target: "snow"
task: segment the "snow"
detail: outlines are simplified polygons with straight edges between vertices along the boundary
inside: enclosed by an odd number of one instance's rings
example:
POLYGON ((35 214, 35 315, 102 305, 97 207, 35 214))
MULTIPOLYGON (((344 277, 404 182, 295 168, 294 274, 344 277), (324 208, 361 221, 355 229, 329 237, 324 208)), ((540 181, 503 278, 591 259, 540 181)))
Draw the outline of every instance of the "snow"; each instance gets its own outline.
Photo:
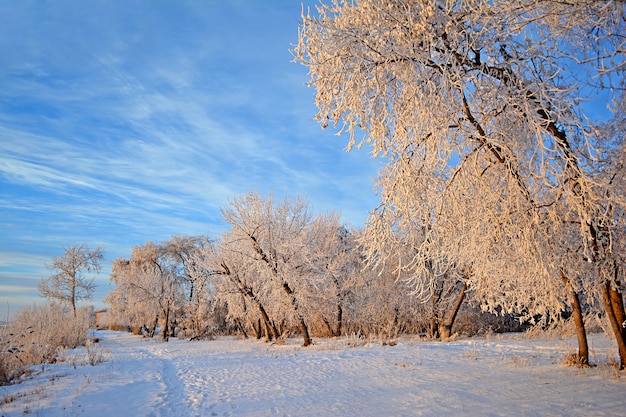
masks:
POLYGON ((102 340, 90 348, 105 361, 94 366, 89 365, 85 347, 68 352, 63 362, 36 368, 22 383, 0 388, 0 416, 7 416, 254 416, 553 416, 623 416, 626 405, 626 385, 623 374, 606 364, 614 359, 615 344, 600 334, 590 338, 592 360, 599 365, 589 369, 562 366, 564 355, 576 351, 575 339, 530 339, 520 335, 507 335, 481 339, 467 339, 441 343, 410 337, 399 338, 395 347, 353 338, 318 339, 315 346, 302 348, 298 339, 291 339, 281 346, 256 341, 225 337, 210 341, 189 341, 173 339, 168 343, 120 332, 100 331, 94 335, 102 340))

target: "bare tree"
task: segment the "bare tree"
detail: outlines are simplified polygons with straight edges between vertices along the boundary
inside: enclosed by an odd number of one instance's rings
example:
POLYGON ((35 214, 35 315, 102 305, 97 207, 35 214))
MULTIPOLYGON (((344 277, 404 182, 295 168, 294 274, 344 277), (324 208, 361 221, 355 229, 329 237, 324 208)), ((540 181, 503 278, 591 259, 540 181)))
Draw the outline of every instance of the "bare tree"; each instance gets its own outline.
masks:
POLYGON ((72 308, 72 312, 76 317, 76 305, 79 300, 90 300, 95 288, 94 278, 85 276, 86 272, 100 272, 104 252, 101 247, 92 250, 85 244, 76 244, 68 247, 64 247, 64 253, 62 256, 53 258, 52 264, 46 266, 56 274, 39 282, 38 288, 42 296, 55 300, 68 305, 72 308))

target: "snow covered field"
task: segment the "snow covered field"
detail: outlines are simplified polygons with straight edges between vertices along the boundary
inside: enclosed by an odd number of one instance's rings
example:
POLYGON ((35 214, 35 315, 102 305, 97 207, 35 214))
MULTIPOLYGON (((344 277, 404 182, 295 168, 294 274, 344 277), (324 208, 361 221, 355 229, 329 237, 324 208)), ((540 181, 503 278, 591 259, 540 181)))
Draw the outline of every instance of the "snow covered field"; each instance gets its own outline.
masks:
MULTIPOLYGON (((85 347, 69 352, 62 363, 40 367, 21 384, 0 388, 0 415, 5 416, 321 416, 624 416, 626 408, 626 377, 607 365, 583 369, 562 366, 564 352, 575 352, 575 340, 536 340, 513 334, 485 339, 468 339, 443 343, 401 337, 396 346, 383 346, 378 342, 366 343, 354 338, 319 340, 311 348, 300 348, 300 339, 294 339, 281 346, 266 344, 258 341, 223 338, 213 341, 191 342, 174 339, 166 343, 124 333, 105 331, 94 334, 102 339, 92 359, 102 355, 107 360, 95 366, 88 365, 85 347)), ((597 334, 591 338, 591 360, 604 365, 615 350, 613 342, 597 334)))

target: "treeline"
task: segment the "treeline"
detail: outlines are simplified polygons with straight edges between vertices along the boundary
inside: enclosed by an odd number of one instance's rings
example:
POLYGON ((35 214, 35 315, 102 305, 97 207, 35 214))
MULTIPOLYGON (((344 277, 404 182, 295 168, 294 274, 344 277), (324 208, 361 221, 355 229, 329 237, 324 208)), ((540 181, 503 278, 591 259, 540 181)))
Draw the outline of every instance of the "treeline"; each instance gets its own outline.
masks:
POLYGON ((397 262, 373 268, 366 261, 362 243, 363 233, 346 227, 335 213, 313 214, 305 198, 276 200, 272 197, 250 192, 244 196, 233 199, 221 212, 230 229, 215 239, 201 236, 175 236, 169 241, 158 243, 148 242, 133 249, 129 259, 121 258, 114 262, 110 281, 116 286, 105 299, 111 307, 109 315, 100 319, 100 326, 127 329, 153 337, 159 331, 164 341, 173 336, 192 339, 208 338, 225 334, 239 334, 268 341, 296 335, 302 337, 305 347, 313 342, 311 338, 356 335, 386 339, 405 333, 420 334, 433 338, 448 338, 465 299, 463 332, 470 334, 489 330, 508 331, 522 328, 513 313, 498 317, 481 311, 468 297, 453 299, 449 296, 463 284, 434 288, 434 296, 426 302, 416 297, 408 276, 400 275, 403 254, 398 253, 397 262))
POLYGON ((250 192, 246 196, 234 199, 221 213, 231 229, 217 238, 180 236, 159 244, 149 242, 133 249, 130 259, 118 259, 114 263, 111 279, 116 287, 105 299, 112 306, 112 321, 138 331, 141 327, 151 336, 158 326, 165 341, 170 335, 193 338, 209 337, 217 334, 236 333, 271 340, 295 334, 302 335, 304 345, 310 345, 312 337, 337 336, 343 334, 391 334, 422 331, 422 323, 414 318, 421 316, 422 306, 411 297, 405 284, 389 274, 364 268, 363 257, 358 244, 358 233, 341 224, 338 214, 312 214, 304 198, 278 200, 250 192))

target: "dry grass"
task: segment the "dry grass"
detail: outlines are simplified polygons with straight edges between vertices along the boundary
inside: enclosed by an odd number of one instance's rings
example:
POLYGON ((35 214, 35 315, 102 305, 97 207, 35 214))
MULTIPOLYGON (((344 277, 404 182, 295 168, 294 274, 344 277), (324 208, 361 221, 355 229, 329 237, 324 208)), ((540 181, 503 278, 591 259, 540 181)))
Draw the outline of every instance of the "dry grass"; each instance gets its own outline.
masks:
POLYGON ((462 357, 474 361, 478 359, 479 355, 479 351, 475 343, 473 346, 474 347, 465 349, 463 354, 462 357))
POLYGON ((0 330, 0 385, 12 383, 23 375, 31 365, 43 365, 56 362, 59 358, 59 352, 80 346, 85 342, 91 319, 90 311, 86 309, 79 310, 76 317, 68 310, 58 305, 51 304, 43 306, 36 306, 25 308, 18 312, 12 320, 0 330))
POLYGON ((107 360, 108 356, 102 347, 98 343, 91 340, 87 340, 85 344, 87 360, 90 365, 94 366, 104 362, 107 360))
POLYGON ((565 366, 569 366, 581 368, 588 368, 590 367, 589 363, 581 358, 580 357, 577 352, 571 352, 566 355, 562 362, 565 366))
POLYGON ((616 381, 620 380, 624 374, 624 370, 617 361, 613 357, 609 357, 606 363, 598 366, 605 370, 607 376, 616 381))
POLYGON ((44 387, 45 386, 41 385, 25 391, 17 391, 7 394, 0 398, 0 405, 10 404, 19 399, 24 397, 28 397, 38 395, 44 392, 44 387))

